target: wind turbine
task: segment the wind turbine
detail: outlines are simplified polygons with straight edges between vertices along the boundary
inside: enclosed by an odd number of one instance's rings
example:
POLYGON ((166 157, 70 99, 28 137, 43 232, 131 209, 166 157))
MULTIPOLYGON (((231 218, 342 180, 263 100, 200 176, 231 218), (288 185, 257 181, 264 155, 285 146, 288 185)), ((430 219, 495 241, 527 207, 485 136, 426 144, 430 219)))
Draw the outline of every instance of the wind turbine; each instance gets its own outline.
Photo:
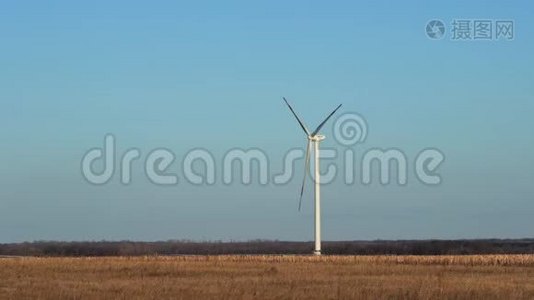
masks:
POLYGON ((325 136, 318 133, 326 123, 342 105, 341 104, 311 133, 297 115, 284 96, 283 99, 307 136, 308 141, 306 146, 305 167, 305 171, 300 193, 299 206, 299 212, 301 209, 302 199, 306 180, 309 170, 311 146, 314 145, 315 184, 315 244, 314 255, 321 255, 321 219, 320 196, 320 152, 319 148, 320 142, 324 140, 325 136))

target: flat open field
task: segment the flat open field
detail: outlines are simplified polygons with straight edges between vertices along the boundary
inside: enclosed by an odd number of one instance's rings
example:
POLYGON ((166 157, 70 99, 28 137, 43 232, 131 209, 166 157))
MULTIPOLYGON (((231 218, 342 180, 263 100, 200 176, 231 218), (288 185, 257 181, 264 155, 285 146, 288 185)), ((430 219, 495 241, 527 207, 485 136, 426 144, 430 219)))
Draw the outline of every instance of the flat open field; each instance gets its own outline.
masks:
POLYGON ((43 299, 85 299, 89 298, 122 299, 142 298, 161 299, 251 299, 255 298, 278 299, 341 299, 358 298, 433 299, 438 298, 483 299, 534 299, 534 255, 489 255, 483 256, 328 256, 321 257, 305 256, 207 256, 143 257, 73 258, 0 258, 0 299, 38 298, 43 299))

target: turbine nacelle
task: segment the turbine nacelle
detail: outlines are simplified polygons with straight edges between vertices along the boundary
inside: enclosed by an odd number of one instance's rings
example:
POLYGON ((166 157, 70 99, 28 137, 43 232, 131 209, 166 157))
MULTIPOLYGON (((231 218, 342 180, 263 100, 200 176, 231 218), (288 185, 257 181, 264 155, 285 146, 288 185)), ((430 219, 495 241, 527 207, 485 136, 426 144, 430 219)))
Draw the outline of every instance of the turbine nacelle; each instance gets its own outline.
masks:
POLYGON ((326 136, 318 134, 314 136, 308 136, 308 140, 312 142, 320 142, 326 139, 326 136))

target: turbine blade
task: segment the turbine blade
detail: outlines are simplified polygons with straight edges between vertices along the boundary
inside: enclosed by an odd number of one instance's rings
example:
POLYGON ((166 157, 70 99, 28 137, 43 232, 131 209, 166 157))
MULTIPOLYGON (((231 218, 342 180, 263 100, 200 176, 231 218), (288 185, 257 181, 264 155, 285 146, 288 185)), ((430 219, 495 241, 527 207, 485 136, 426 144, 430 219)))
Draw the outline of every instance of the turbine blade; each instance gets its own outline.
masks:
POLYGON ((300 119, 295 112, 292 107, 286 99, 284 96, 283 99, 289 108, 292 113, 295 117, 303 130, 304 130, 308 137, 310 134, 310 132, 309 131, 300 119))
POLYGON ((341 108, 342 104, 340 104, 327 118, 323 121, 311 135, 312 137, 316 136, 329 119, 333 116, 338 109, 341 108))
POLYGON ((299 203, 299 212, 301 211, 302 201, 305 184, 307 176, 309 171, 310 157, 310 150, 311 144, 309 140, 308 140, 306 153, 305 160, 305 167, 302 185, 301 187, 299 203))

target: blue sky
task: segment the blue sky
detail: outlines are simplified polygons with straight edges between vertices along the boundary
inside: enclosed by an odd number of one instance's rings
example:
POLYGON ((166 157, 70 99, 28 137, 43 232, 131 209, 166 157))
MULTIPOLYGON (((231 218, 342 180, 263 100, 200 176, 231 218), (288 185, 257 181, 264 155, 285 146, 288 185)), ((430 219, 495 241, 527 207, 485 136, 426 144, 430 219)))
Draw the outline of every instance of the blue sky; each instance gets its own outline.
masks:
MULTIPOLYGON (((212 151, 218 159, 231 148, 259 148, 267 152, 274 167, 281 168, 283 155, 288 149, 305 145, 303 135, 280 99, 286 95, 311 128, 339 103, 344 103, 343 111, 355 111, 365 117, 369 126, 368 139, 357 150, 395 147, 403 150, 410 159, 427 146, 438 148, 447 156, 440 170, 444 183, 433 188, 411 180, 407 186, 345 185, 340 181, 324 187, 324 238, 328 240, 365 239, 532 237, 534 205, 534 134, 534 83, 534 5, 528 1, 444 1, 437 3, 380 1, 311 3, 302 1, 169 3, 157 3, 92 1, 84 4, 67 1, 27 1, 0 4, 0 23, 0 125, 0 242, 39 240, 146 240, 185 239, 206 240, 255 239, 312 240, 311 193, 307 193, 304 211, 297 213, 296 206, 300 175, 286 186, 235 185, 193 186, 185 183, 172 187, 155 186, 144 178, 138 165, 132 185, 122 186, 116 176, 107 186, 90 186, 80 174, 80 160, 88 149, 101 146, 106 132, 115 134, 119 152, 134 146, 140 149, 143 157, 158 146, 173 150, 178 160, 190 149, 201 147, 212 151), (450 41, 450 29, 453 19, 514 20, 515 37, 514 41, 450 41), (448 34, 442 41, 426 38, 425 24, 432 19, 444 20, 448 34)), ((329 137, 324 147, 340 147, 329 137)), ((331 137, 332 122, 323 131, 331 137)))

